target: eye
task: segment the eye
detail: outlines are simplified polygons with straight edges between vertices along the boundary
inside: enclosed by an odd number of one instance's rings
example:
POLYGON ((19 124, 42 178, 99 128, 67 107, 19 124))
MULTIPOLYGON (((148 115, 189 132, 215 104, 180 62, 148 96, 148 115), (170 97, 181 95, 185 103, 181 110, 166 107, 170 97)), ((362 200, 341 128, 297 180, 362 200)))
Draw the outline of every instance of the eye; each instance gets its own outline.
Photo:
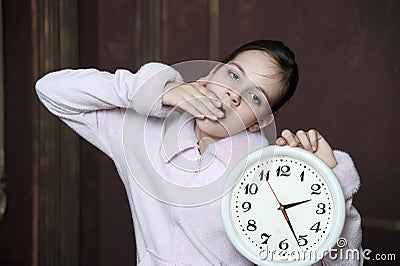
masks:
POLYGON ((255 104, 260 104, 261 102, 261 98, 256 94, 252 92, 249 93, 249 94, 253 102, 257 103, 255 104))
POLYGON ((229 70, 228 73, 231 77, 233 79, 237 81, 240 79, 240 76, 235 72, 231 70, 229 70))

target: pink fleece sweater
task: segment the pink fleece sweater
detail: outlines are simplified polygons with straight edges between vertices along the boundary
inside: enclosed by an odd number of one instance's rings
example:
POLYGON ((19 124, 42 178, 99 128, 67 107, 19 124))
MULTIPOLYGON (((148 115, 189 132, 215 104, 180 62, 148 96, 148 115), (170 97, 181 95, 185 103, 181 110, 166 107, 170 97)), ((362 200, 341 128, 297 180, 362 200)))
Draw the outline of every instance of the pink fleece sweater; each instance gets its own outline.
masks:
MULTIPOLYGON (((172 81, 179 82, 183 79, 173 68, 157 63, 150 63, 145 65, 135 74, 125 70, 118 70, 113 74, 92 69, 80 70, 64 70, 48 74, 39 80, 36 85, 37 94, 45 106, 81 136, 107 154, 114 162, 126 190, 131 209, 137 246, 137 265, 253 265, 240 254, 230 242, 224 230, 220 209, 220 200, 212 194, 220 191, 195 190, 216 182, 218 176, 226 170, 228 164, 233 164, 250 152, 267 144, 266 140, 258 133, 243 132, 215 143, 200 156, 194 131, 194 122, 187 113, 179 114, 175 112, 169 115, 171 109, 163 106, 160 97, 166 83, 172 81)), ((361 250, 361 221, 358 212, 352 205, 352 197, 360 185, 359 176, 350 157, 345 152, 333 151, 339 164, 333 169, 342 187, 345 195, 347 216, 342 235, 348 242, 347 248, 361 250)), ((362 261, 338 261, 326 257, 317 265, 360 265, 362 261)))

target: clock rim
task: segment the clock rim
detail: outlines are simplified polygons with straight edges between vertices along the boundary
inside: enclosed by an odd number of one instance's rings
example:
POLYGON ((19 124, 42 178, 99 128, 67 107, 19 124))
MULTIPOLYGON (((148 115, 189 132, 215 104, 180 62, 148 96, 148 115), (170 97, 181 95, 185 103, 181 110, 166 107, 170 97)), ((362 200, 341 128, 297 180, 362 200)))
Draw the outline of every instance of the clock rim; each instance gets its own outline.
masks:
POLYGON ((237 165, 231 170, 225 183, 224 194, 221 200, 221 210, 222 218, 225 230, 231 242, 241 254, 254 263, 261 265, 309 265, 318 261, 318 259, 323 257, 323 253, 334 247, 342 232, 345 220, 345 201, 343 192, 341 186, 334 173, 324 162, 312 153, 297 147, 271 145, 259 149, 251 153, 246 157, 241 159, 237 165), (253 254, 240 239, 240 237, 236 235, 236 231, 233 224, 230 212, 231 193, 236 183, 249 166, 261 161, 264 157, 279 156, 292 156, 306 162, 318 170, 321 175, 323 175, 332 193, 333 211, 335 214, 333 220, 333 224, 328 236, 321 245, 321 246, 314 251, 317 256, 315 260, 302 260, 298 261, 282 262, 267 260, 261 260, 258 255, 253 254))

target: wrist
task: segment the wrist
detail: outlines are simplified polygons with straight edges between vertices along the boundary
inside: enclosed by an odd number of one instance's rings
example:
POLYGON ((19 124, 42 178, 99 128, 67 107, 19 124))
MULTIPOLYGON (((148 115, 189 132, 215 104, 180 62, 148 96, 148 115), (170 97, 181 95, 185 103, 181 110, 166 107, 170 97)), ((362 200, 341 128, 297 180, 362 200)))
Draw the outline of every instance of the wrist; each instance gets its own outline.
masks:
POLYGON ((169 82, 165 84, 163 93, 162 98, 162 105, 167 106, 171 106, 173 105, 170 100, 170 96, 169 98, 170 93, 169 93, 171 89, 175 87, 178 83, 174 82, 169 82))

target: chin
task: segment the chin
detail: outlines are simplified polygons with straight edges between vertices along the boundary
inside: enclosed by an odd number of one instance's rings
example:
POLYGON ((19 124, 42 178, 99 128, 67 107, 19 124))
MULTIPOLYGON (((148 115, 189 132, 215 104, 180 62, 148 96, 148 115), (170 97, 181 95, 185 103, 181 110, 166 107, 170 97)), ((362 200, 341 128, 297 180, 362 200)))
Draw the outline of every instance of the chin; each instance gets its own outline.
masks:
POLYGON ((212 138, 224 138, 230 135, 228 133, 227 131, 223 125, 218 121, 213 121, 209 119, 200 119, 196 118, 196 123, 198 127, 202 132, 206 134, 212 138))
POLYGON ((227 124, 223 125, 224 120, 220 121, 215 121, 207 119, 196 119, 196 123, 199 129, 203 132, 211 137, 216 138, 223 138, 234 135, 241 132, 242 131, 246 129, 244 128, 236 128, 232 129, 232 127, 229 128, 227 124), (230 132, 226 131, 229 130, 230 132))

